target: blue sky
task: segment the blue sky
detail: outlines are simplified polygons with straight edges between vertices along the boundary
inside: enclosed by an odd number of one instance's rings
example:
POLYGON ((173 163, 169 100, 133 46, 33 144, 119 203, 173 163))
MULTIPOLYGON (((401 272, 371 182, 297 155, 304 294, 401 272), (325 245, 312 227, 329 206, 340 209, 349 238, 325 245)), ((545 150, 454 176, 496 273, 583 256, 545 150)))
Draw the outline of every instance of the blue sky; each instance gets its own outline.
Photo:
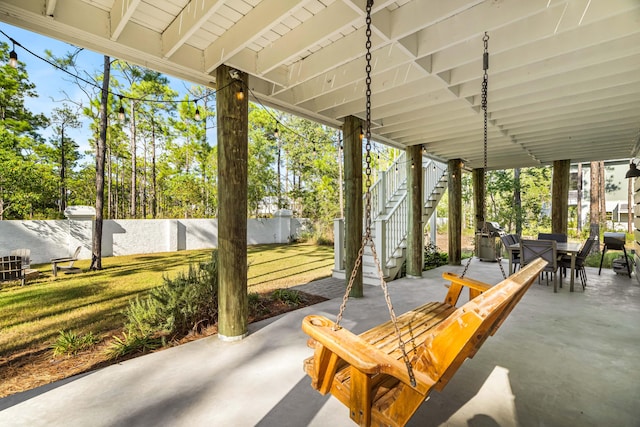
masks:
MULTIPOLYGON (((36 113, 42 113, 49 116, 53 109, 62 106, 62 100, 67 97, 65 93, 72 99, 87 103, 86 95, 71 81, 72 77, 30 54, 20 47, 16 46, 19 61, 25 63, 30 82, 36 85, 37 98, 26 98, 25 103, 27 108, 36 113)), ((51 50, 55 56, 62 56, 67 53, 75 50, 75 46, 16 27, 0 22, 0 29, 10 37, 30 51, 44 58, 46 49, 51 50)), ((91 75, 102 72, 103 56, 97 53, 85 49, 78 57, 79 68, 91 75)), ((79 144, 81 152, 91 149, 87 143, 88 128, 86 124, 82 129, 72 130, 71 137, 79 144)), ((192 84, 169 76, 172 88, 180 93, 181 97, 192 84)), ((0 39, 11 46, 11 42, 4 35, 0 34, 0 39)), ((50 131, 46 130, 43 134, 47 139, 50 135, 50 131)), ((84 161, 92 161, 85 156, 84 161)))

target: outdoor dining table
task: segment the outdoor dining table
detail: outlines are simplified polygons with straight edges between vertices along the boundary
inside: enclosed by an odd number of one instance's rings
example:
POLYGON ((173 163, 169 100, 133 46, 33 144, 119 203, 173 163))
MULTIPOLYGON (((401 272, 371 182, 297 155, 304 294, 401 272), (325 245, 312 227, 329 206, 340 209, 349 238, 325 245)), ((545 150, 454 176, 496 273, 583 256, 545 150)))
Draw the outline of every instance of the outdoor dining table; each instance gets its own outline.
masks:
MULTIPOLYGON (((576 257, 579 252, 581 248, 581 244, 573 242, 556 242, 556 248, 558 255, 569 255, 571 259, 570 288, 570 292, 574 292, 574 287, 575 267, 576 257)), ((508 246, 507 249, 509 253, 509 272, 512 268, 512 255, 513 251, 520 251, 520 244, 516 243, 508 246)), ((560 281, 562 281, 562 275, 560 275, 560 281)))

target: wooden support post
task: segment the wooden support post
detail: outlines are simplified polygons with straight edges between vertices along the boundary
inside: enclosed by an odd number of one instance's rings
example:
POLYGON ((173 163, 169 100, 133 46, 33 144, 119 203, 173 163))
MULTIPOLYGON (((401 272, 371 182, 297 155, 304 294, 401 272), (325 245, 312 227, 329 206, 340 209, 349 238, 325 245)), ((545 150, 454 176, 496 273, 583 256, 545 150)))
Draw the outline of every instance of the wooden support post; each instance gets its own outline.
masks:
POLYGON ((449 236, 448 242, 448 251, 449 265, 461 265, 461 248, 462 226, 462 165, 463 163, 461 159, 453 159, 448 161, 448 182, 449 204, 448 232, 449 236))
POLYGON ((248 327, 247 262, 247 182, 248 138, 248 101, 247 86, 248 78, 246 73, 233 70, 234 78, 230 74, 231 68, 223 65, 216 70, 216 82, 218 90, 216 94, 217 120, 219 212, 218 217, 219 293, 218 298, 219 309, 218 328, 218 338, 227 341, 239 340, 247 335, 248 327), (242 89, 245 94, 241 97, 237 95, 242 89))
MULTIPOLYGON (((348 282, 354 268, 358 253, 362 243, 363 217, 362 167, 362 143, 360 136, 362 123, 360 119, 352 116, 345 117, 343 133, 344 137, 344 158, 345 192, 345 275, 348 282)), ((358 269, 350 294, 351 297, 363 297, 362 265, 358 269)))
POLYGON ((475 219, 475 230, 481 229, 485 220, 486 205, 485 204, 486 199, 485 190, 485 172, 484 168, 477 168, 472 171, 474 205, 475 219))
POLYGON ((406 152, 407 156, 407 175, 408 225, 407 248, 407 264, 406 273, 408 277, 422 277, 423 263, 423 228, 422 219, 423 203, 422 199, 423 195, 423 186, 422 157, 421 146, 415 145, 407 148, 406 152))
POLYGON ((568 228, 568 202, 569 190, 570 168, 570 160, 553 161, 552 196, 552 233, 560 233, 567 234, 568 228))

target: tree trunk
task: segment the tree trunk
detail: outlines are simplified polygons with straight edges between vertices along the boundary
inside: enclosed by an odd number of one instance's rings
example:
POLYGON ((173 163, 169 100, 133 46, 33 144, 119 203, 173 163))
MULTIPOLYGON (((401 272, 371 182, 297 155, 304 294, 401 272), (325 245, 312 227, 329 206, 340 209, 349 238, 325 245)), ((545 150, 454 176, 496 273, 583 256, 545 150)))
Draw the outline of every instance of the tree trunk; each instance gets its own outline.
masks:
POLYGON ((131 103, 131 139, 130 143, 131 159, 131 182, 130 205, 130 218, 136 218, 137 191, 136 178, 137 171, 136 170, 137 163, 136 154, 136 131, 135 112, 134 102, 131 103))
POLYGON ((523 220, 522 215, 522 210, 521 187, 521 172, 520 168, 514 168, 514 197, 515 219, 515 232, 519 237, 522 233, 522 224, 523 220))
POLYGON ((578 162, 577 177, 577 183, 576 187, 577 191, 577 205, 576 209, 577 221, 577 231, 579 234, 582 230, 582 183, 582 164, 578 162))
POLYGON ((104 172, 106 149, 107 119, 107 107, 109 91, 110 71, 110 56, 104 56, 104 74, 101 97, 100 116, 100 124, 99 135, 96 146, 96 203, 95 208, 96 212, 95 227, 92 244, 92 261, 90 267, 91 270, 102 270, 101 260, 103 220, 104 198, 104 172))
POLYGON ((155 130, 155 126, 153 118, 152 121, 152 185, 151 206, 152 218, 156 219, 157 213, 157 201, 156 197, 157 193, 157 186, 156 163, 156 151, 155 130))
POLYGON ((60 178, 60 201, 59 210, 62 214, 66 208, 67 199, 66 198, 66 184, 65 186, 66 164, 64 138, 64 126, 61 126, 61 155, 60 178))
POLYGON ((599 187, 600 179, 599 162, 590 162, 590 210, 589 215, 591 228, 599 229, 601 220, 600 206, 601 208, 599 187))
POLYGON ((599 165, 599 188, 598 186, 600 205, 600 223, 602 226, 606 225, 606 218, 607 214, 606 209, 605 183, 605 171, 604 162, 600 160, 599 165))

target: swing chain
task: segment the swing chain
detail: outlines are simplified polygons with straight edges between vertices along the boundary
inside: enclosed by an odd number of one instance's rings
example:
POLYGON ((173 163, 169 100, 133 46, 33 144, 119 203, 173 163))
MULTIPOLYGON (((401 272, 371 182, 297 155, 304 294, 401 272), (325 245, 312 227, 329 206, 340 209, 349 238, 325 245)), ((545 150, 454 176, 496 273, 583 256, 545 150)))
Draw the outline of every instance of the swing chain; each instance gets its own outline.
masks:
MULTIPOLYGON (((371 57, 371 48, 372 44, 371 39, 372 32, 371 27, 372 20, 371 15, 373 0, 367 0, 366 11, 366 53, 365 57, 366 61, 366 118, 364 134, 364 138, 366 138, 366 154, 365 158, 366 162, 365 175, 366 175, 365 186, 366 190, 365 197, 365 234, 362 240, 361 245, 352 270, 334 326, 334 330, 340 329, 340 325, 356 275, 357 275, 363 258, 365 246, 372 240, 371 235, 371 187, 372 183, 371 178, 372 171, 371 164, 371 132, 370 128, 371 118, 371 57)), ((371 244, 372 249, 375 246, 371 244)))
POLYGON ((333 330, 339 329, 342 318, 355 277, 361 264, 365 246, 369 243, 376 267, 392 323, 394 326, 398 341, 408 373, 411 385, 416 386, 415 376, 397 323, 397 318, 388 292, 388 288, 371 234, 371 177, 372 173, 371 138, 371 61, 372 57, 371 52, 372 43, 371 38, 372 33, 371 28, 372 21, 371 16, 373 0, 367 0, 366 9, 366 81, 366 110, 364 138, 366 138, 366 167, 365 171, 366 177, 365 216, 365 234, 350 276, 340 309, 333 330))
MULTIPOLYGON (((487 71, 489 67, 489 55, 488 46, 489 36, 487 32, 485 32, 483 38, 484 51, 483 54, 483 71, 484 71, 481 90, 481 107, 483 111, 484 118, 483 149, 483 178, 486 183, 486 173, 488 162, 488 113, 487 108, 488 86, 488 75, 487 71)), ((483 210, 482 214, 483 220, 483 224, 481 232, 484 235, 488 234, 488 226, 484 216, 484 200, 483 203, 483 210)), ((468 259, 468 260, 460 277, 463 278, 469 269, 473 256, 468 259)), ((475 252, 479 252, 477 239, 476 238, 475 247, 475 252)), ((503 275, 506 278, 504 271, 500 262, 500 268, 503 275)))
POLYGON ((371 62, 372 57, 371 50, 372 44, 371 37, 372 33, 371 26, 372 20, 371 15, 371 11, 373 4, 373 0, 368 0, 366 6, 366 44, 365 42, 366 54, 365 56, 366 64, 365 70, 366 74, 365 85, 366 83, 365 129, 366 147, 366 167, 365 171, 366 177, 366 191, 365 222, 365 240, 371 239, 371 192, 370 190, 372 183, 371 177, 372 173, 371 161, 372 163, 371 150, 371 81, 372 83, 371 74, 372 69, 371 62))
POLYGON ((487 139, 487 124, 488 118, 487 107, 488 85, 488 75, 487 71, 489 67, 489 58, 488 45, 489 37, 486 31, 483 38, 484 45, 483 62, 483 68, 484 72, 482 84, 481 106, 484 113, 484 167, 485 173, 487 168, 487 154, 488 148, 487 139))

